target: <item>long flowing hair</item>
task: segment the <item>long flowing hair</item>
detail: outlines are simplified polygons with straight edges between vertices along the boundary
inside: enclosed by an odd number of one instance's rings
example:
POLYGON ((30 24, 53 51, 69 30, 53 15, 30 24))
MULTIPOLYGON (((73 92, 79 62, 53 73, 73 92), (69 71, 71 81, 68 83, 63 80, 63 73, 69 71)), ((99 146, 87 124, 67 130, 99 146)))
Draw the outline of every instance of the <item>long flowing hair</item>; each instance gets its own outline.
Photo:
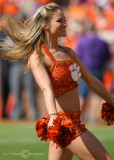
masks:
POLYGON ((41 44, 44 43, 45 36, 43 28, 43 24, 47 24, 49 23, 52 16, 56 10, 60 9, 62 10, 60 6, 55 3, 49 3, 37 9, 34 15, 23 23, 23 22, 15 20, 16 19, 9 19, 7 20, 8 26, 8 28, 4 27, 2 27, 2 29, 9 37, 13 43, 11 44, 13 45, 5 44, 1 44, 2 47, 3 45, 3 52, 0 53, 0 56, 5 59, 8 60, 14 60, 19 61, 20 59, 24 59, 21 62, 25 64, 25 66, 23 70, 26 74, 29 71, 30 67, 28 59, 29 57, 34 51, 35 50, 38 56, 38 59, 40 59, 41 54, 42 56, 41 48, 41 44))

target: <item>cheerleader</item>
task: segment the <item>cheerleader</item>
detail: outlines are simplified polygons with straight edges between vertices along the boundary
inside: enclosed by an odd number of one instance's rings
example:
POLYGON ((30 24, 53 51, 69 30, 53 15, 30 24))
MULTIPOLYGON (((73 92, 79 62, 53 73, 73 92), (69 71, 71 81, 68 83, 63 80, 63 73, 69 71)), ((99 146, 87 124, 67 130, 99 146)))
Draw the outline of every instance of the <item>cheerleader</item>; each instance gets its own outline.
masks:
POLYGON ((78 84, 77 82, 81 77, 93 91, 104 99, 109 105, 114 106, 114 100, 108 92, 100 81, 91 74, 88 70, 82 63, 74 51, 70 48, 63 46, 58 43, 58 38, 67 36, 66 31, 67 24, 62 8, 58 5, 54 3, 48 3, 38 9, 32 18, 31 25, 26 23, 23 30, 19 28, 18 23, 17 24, 10 20, 8 22, 11 32, 4 28, 4 30, 11 39, 16 45, 12 47, 7 45, 8 53, 2 55, 2 57, 8 60, 18 60, 24 57, 24 61, 25 65, 24 71, 27 72, 30 68, 32 71, 35 79, 37 83, 43 92, 47 109, 46 115, 36 122, 36 126, 35 126, 38 137, 41 137, 41 140, 50 141, 49 145, 49 149, 48 160, 72 160, 74 153, 79 159, 86 160, 112 160, 112 158, 99 141, 85 126, 85 124, 82 124, 80 118, 81 113, 80 106, 78 91, 78 84))

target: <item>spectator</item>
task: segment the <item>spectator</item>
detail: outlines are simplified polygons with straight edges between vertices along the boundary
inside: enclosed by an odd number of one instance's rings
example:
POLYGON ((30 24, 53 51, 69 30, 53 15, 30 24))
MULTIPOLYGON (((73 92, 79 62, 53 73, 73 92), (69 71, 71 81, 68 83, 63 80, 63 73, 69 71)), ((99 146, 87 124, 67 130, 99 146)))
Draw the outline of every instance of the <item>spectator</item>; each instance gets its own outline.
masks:
MULTIPOLYGON (((37 111, 35 95, 34 80, 32 73, 30 72, 25 76, 23 72, 22 71, 22 65, 13 60, 12 61, 8 61, 10 62, 9 77, 9 85, 10 93, 12 97, 15 97, 16 101, 14 104, 13 108, 14 108, 10 116, 10 118, 14 119, 18 119, 23 117, 25 111, 26 118, 32 119, 36 119, 38 118, 37 113, 38 115, 37 111), (25 104, 25 109, 24 111, 22 100, 22 91, 24 91, 23 97, 25 101, 24 101, 26 105, 25 104)), ((13 43, 9 40, 8 36, 5 40, 5 43, 8 44, 13 43)))
MULTIPOLYGON (((9 80, 8 82, 9 78, 9 69, 10 65, 9 62, 2 59, 1 60, 1 84, 2 82, 1 86, 2 98, 3 103, 2 116, 3 118, 7 117, 6 112, 5 114, 6 108, 6 107, 9 91, 9 80)), ((6 36, 3 31, 0 31, 0 36, 1 38, 5 38, 6 36)), ((3 41, 1 40, 0 40, 1 43, 3 41)))
MULTIPOLYGON (((95 27, 91 26, 91 30, 90 32, 89 27, 87 30, 87 26, 85 22, 81 25, 83 25, 83 31, 82 35, 80 37, 76 50, 76 52, 83 63, 95 77, 96 77, 101 81, 103 82, 103 67, 105 63, 109 60, 110 54, 108 46, 108 44, 104 41, 98 38, 96 34, 95 33, 94 28, 95 27), (84 31, 84 30, 86 30, 86 34, 84 31)), ((84 104, 89 92, 89 89, 85 82, 82 79, 78 82, 80 83, 79 88, 79 93, 81 102, 81 106, 83 109, 84 104)), ((98 96, 97 98, 95 94, 93 94, 94 98, 93 97, 94 101, 92 102, 93 110, 94 111, 95 111, 98 103, 98 96)), ((94 118, 90 121, 97 121, 94 118)), ((94 117, 95 113, 90 117, 94 117)))

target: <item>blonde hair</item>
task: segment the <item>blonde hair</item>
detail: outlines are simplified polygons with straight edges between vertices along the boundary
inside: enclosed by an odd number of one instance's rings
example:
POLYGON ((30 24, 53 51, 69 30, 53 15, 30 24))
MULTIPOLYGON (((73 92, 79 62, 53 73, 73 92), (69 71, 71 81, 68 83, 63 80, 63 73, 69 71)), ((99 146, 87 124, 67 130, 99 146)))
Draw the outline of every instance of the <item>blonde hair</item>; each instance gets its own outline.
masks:
POLYGON ((29 71, 30 67, 28 61, 29 56, 33 53, 33 52, 35 49, 38 55, 38 59, 40 59, 41 54, 42 56, 41 48, 41 44, 44 43, 44 34, 43 25, 44 23, 48 24, 53 14, 56 10, 60 9, 62 10, 60 6, 54 3, 49 3, 45 5, 38 8, 32 18, 31 18, 24 22, 26 23, 19 22, 14 19, 10 19, 7 21, 8 25, 9 28, 2 27, 3 31, 7 34, 14 44, 15 45, 1 44, 2 47, 3 45, 3 52, 0 56, 5 59, 8 60, 14 60, 18 61, 18 60, 23 58, 24 60, 21 62, 25 64, 24 70, 22 70, 26 73, 29 71), (31 19, 33 21, 31 21, 32 23, 30 25, 29 21, 31 19))

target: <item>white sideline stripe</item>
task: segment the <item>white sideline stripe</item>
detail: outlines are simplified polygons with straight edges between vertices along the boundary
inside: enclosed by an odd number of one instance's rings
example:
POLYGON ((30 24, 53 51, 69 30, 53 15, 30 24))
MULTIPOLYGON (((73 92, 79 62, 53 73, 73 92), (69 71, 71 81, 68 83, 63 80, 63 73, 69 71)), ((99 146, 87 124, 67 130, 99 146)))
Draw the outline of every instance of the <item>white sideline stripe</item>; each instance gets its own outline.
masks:
MULTIPOLYGON (((24 143, 31 144, 46 143, 46 141, 40 141, 40 138, 35 139, 37 138, 28 138, 24 139, 20 138, 11 138, 9 139, 0 139, 0 144, 18 144, 16 143, 20 144, 24 144, 22 143, 26 144, 24 143)), ((112 141, 113 143, 114 139, 114 136, 112 135, 110 136, 102 135, 100 136, 96 136, 99 140, 103 142, 104 140, 104 142, 107 141, 112 141)))

